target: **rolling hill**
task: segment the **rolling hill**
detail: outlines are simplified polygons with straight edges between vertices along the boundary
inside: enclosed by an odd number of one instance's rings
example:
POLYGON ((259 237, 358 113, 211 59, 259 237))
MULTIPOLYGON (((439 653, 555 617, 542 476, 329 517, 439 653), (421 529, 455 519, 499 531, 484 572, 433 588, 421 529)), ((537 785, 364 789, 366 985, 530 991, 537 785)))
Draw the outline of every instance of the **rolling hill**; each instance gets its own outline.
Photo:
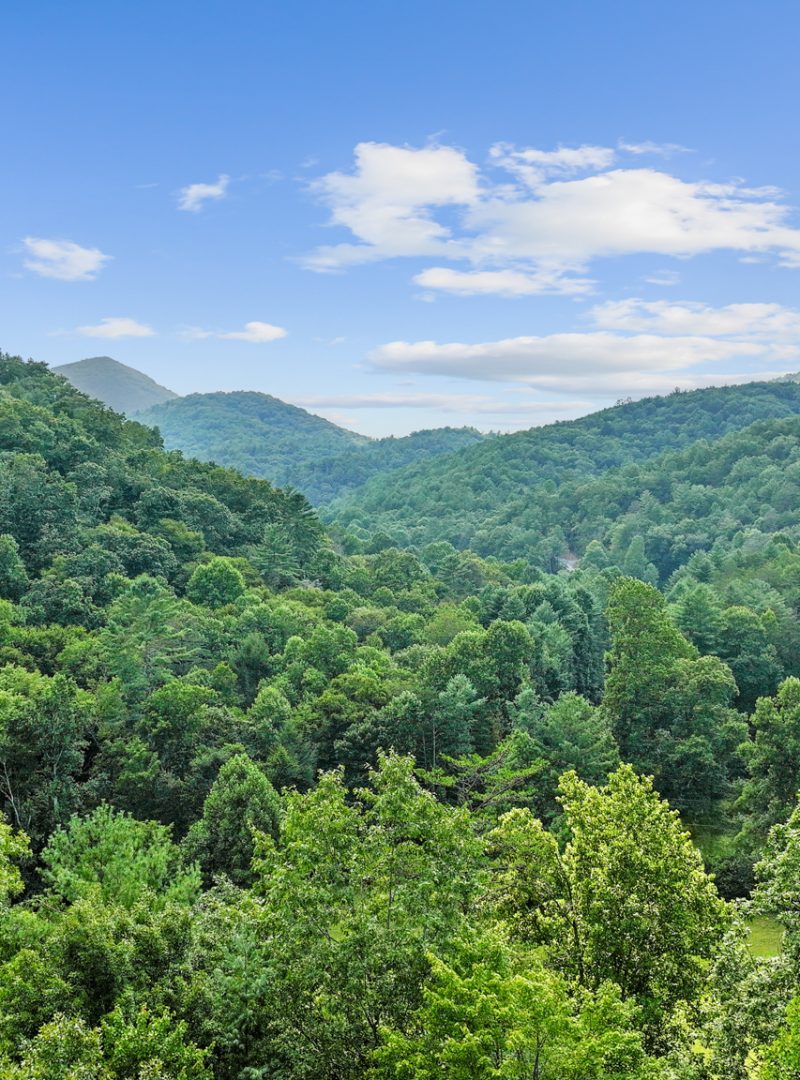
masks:
POLYGON ((684 392, 622 404, 582 418, 499 437, 448 456, 416 462, 331 503, 323 516, 363 535, 386 533, 401 545, 419 546, 439 540, 500 558, 528 558, 542 565, 552 565, 555 556, 570 551, 568 519, 561 523, 552 519, 548 508, 561 486, 572 485, 573 496, 582 500, 590 495, 573 486, 585 484, 611 470, 640 466, 663 453, 683 450, 696 442, 711 443, 761 420, 775 420, 800 415, 800 385, 793 382, 770 382, 684 392))
POLYGON ((79 390, 91 397, 100 401, 116 411, 129 415, 178 397, 174 392, 161 385, 148 376, 107 356, 98 356, 55 367, 54 371, 67 379, 79 390))
POLYGON ((406 437, 374 439, 350 431, 265 393, 243 392, 196 394, 162 403, 137 414, 137 421, 158 427, 166 446, 202 460, 210 461, 302 491, 314 504, 321 505, 378 475, 382 476, 417 460, 452 453, 486 438, 472 428, 446 428, 416 432, 406 437))

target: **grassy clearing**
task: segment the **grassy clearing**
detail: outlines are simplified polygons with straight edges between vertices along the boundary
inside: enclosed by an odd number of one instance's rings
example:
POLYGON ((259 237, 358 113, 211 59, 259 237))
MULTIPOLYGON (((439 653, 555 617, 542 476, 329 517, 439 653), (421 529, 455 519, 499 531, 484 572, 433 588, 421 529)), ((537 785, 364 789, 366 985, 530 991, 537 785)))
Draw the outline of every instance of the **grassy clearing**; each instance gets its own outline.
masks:
POLYGON ((777 921, 771 918, 763 916, 758 916, 748 921, 749 932, 748 946, 753 956, 760 958, 767 958, 776 956, 780 953, 782 946, 783 929, 777 921))

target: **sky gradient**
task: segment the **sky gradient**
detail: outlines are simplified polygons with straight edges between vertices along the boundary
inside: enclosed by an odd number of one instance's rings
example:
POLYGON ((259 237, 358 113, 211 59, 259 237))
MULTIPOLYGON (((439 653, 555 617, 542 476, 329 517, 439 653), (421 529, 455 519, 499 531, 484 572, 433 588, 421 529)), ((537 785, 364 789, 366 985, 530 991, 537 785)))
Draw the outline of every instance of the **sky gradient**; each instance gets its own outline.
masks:
POLYGON ((0 10, 0 34, 9 66, 0 114, 4 162, 0 187, 0 347, 55 364, 104 353, 138 368, 178 392, 244 389, 264 390, 367 434, 398 433, 449 423, 506 431, 582 414, 626 397, 800 370, 800 153, 795 136, 800 70, 796 57, 800 9, 791 3, 505 2, 399 2, 195 3, 31 2, 0 10))

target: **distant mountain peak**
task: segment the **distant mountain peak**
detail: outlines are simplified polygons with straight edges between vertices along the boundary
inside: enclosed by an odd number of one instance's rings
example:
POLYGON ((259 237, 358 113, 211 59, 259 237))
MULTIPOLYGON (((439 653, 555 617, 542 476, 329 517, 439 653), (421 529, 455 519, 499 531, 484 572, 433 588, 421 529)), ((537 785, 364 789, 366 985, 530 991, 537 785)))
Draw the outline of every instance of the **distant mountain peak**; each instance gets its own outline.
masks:
POLYGON ((64 377, 78 389, 87 395, 103 402, 116 411, 129 415, 147 408, 178 398, 177 394, 143 373, 107 356, 97 356, 54 367, 54 372, 64 377))

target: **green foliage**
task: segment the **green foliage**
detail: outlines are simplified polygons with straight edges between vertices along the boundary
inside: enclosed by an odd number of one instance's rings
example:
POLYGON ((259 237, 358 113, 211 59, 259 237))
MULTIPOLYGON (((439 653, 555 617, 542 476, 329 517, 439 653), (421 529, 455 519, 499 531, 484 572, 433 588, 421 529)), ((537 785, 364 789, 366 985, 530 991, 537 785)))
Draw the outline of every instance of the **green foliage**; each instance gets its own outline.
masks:
POLYGON ((361 791, 353 806, 339 776, 327 773, 309 796, 288 796, 279 845, 264 837, 256 864, 259 891, 263 897, 263 934, 271 943, 267 981, 274 1050, 288 1076, 361 1076, 367 1068, 385 1025, 401 1025, 420 1001, 420 985, 428 969, 428 950, 448 945, 474 895, 480 845, 472 835, 463 812, 447 809, 416 785, 410 760, 389 756, 372 778, 374 789, 361 791))
POLYGON ((795 998, 790 1003, 786 1012, 786 1024, 777 1037, 761 1054, 755 1055, 750 1068, 750 1076, 755 1080, 786 1080, 800 1073, 800 998, 795 998))
POLYGON ((800 680, 793 677, 784 681, 773 698, 765 697, 759 699, 751 721, 755 732, 754 739, 744 744, 750 775, 743 788, 740 803, 748 818, 748 830, 764 835, 771 826, 785 820, 792 812, 800 785, 800 680))
POLYGON ((793 418, 800 412, 800 390, 796 384, 752 383, 743 386, 707 389, 618 405, 575 421, 553 424, 487 441, 454 454, 415 463, 391 475, 379 477, 333 503, 325 513, 341 525, 371 534, 379 530, 393 539, 422 546, 439 540, 501 558, 523 557, 550 571, 570 549, 580 555, 592 540, 612 548, 617 565, 636 535, 645 538, 645 563, 654 563, 663 579, 699 547, 710 547, 721 531, 729 535, 743 524, 764 523, 768 531, 776 531, 792 520, 797 431, 793 418), (767 422, 741 437, 739 432, 758 421, 767 422))
MULTIPOLYGON (((158 434, 89 400, 43 366, 0 356, 0 826, 0 1076, 306 1078, 450 1076, 747 1080, 747 1070, 791 1068, 795 1018, 783 1012, 800 991, 794 702, 800 670, 800 567, 795 498, 798 387, 738 387, 636 403, 581 421, 483 442, 439 462, 456 485, 409 483, 439 472, 421 463, 405 472, 409 521, 382 510, 350 518, 359 535, 324 528, 302 495, 164 450, 158 434), (754 860, 759 880, 746 918, 775 918, 784 932, 779 956, 755 957, 732 907, 720 901, 684 828, 659 795, 676 805, 731 895, 746 894, 754 860)), ((336 461, 309 440, 316 483, 334 491, 411 454, 445 452, 455 436, 361 443, 347 442, 336 461)), ((287 440, 298 440, 297 417, 285 415, 287 440)))
POLYGON ((635 1021, 635 1009, 621 1001, 613 985, 602 985, 596 994, 586 994, 571 1000, 563 981, 544 967, 538 957, 516 951, 498 936, 462 944, 451 966, 433 957, 431 978, 425 991, 423 1004, 414 1016, 410 1035, 393 1031, 376 1054, 376 1076, 427 1080, 438 1077, 452 1080, 526 1080, 533 1076, 546 1080, 615 1080, 622 1077, 641 1078, 652 1075, 635 1021))
POLYGON ((156 908, 172 902, 190 903, 199 890, 199 875, 193 867, 184 867, 180 851, 171 841, 169 828, 153 822, 139 821, 104 804, 86 818, 73 817, 67 828, 55 831, 41 857, 43 881, 52 893, 68 903, 95 898, 104 904, 112 904, 130 908, 143 899, 156 908))
POLYGON ((90 1029, 83 1020, 60 1015, 43 1026, 27 1047, 21 1063, 0 1074, 9 1080, 126 1080, 132 1077, 150 1080, 210 1080, 211 1074, 205 1065, 206 1053, 184 1041, 186 1024, 178 1023, 166 1012, 152 1016, 144 1006, 131 1021, 117 1007, 98 1028, 90 1029))
POLYGON ((531 809, 547 823, 559 815, 560 807, 557 798, 559 778, 566 772, 574 771, 581 779, 593 784, 601 784, 619 764, 619 753, 605 711, 592 705, 574 692, 564 694, 550 706, 542 705, 531 690, 526 690, 516 698, 513 714, 514 729, 530 741, 529 756, 542 763, 531 796, 531 809))
POLYGON ((603 707, 611 721, 622 757, 655 777, 659 790, 681 808, 697 814, 707 811, 714 801, 725 795, 742 768, 737 749, 747 735, 747 726, 731 708, 737 690, 731 671, 715 657, 698 657, 696 648, 678 631, 670 618, 664 597, 654 587, 630 578, 621 578, 611 587, 607 614, 612 641, 603 707))
POLYGON ((0 819, 0 910, 7 905, 9 901, 22 892, 24 887, 22 877, 17 863, 27 857, 30 849, 28 839, 23 833, 15 833, 7 823, 0 819))

